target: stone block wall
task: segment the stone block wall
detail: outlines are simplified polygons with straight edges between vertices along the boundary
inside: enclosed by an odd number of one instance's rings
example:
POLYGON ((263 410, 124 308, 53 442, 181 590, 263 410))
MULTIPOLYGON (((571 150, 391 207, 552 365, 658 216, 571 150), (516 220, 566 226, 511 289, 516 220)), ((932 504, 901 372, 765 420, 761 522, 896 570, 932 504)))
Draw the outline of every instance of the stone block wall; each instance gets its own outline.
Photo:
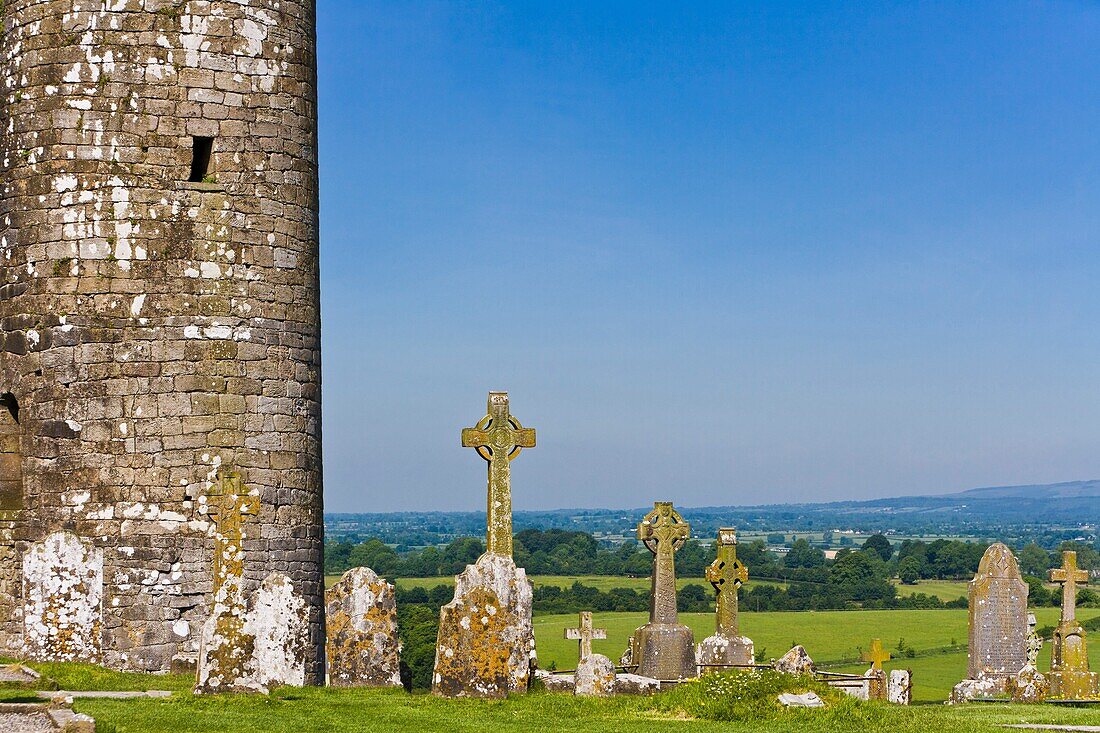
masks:
POLYGON ((174 655, 193 655, 209 604, 212 540, 202 501, 219 467, 232 467, 261 498, 261 510, 245 544, 245 591, 250 592, 273 570, 285 574, 307 600, 310 626, 306 681, 322 681, 323 611, 319 316, 314 2, 305 0, 3 0, 0 49, 0 419, 16 438, 0 441, 5 487, 0 500, 0 647, 18 651, 23 643, 22 558, 32 544, 61 529, 94 544, 103 554, 103 660, 114 668, 168 670, 174 655))

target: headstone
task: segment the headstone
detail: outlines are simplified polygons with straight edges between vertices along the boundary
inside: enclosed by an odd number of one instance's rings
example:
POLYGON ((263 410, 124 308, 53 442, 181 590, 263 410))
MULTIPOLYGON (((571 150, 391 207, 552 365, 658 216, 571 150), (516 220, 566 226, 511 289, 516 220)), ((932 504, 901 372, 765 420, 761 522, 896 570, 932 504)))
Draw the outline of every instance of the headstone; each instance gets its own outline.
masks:
POLYGON ((729 665, 751 665, 754 661, 754 648, 752 640, 739 634, 738 590, 748 579, 747 567, 736 557, 736 531, 732 528, 723 528, 718 531, 716 560, 706 568, 706 578, 714 587, 716 594, 716 633, 701 642, 696 651, 697 661, 702 671, 720 671, 729 665))
POLYGON ((798 675, 813 674, 815 670, 815 666, 813 661, 803 646, 797 645, 774 663, 775 670, 781 673, 793 675, 798 675))
POLYGON ((910 705, 912 700, 912 671, 907 669, 905 670, 891 670, 889 674, 887 701, 891 703, 902 705, 910 705))
POLYGON ((654 556, 649 622, 635 630, 630 643, 630 666, 635 666, 637 674, 661 680, 678 680, 697 676, 693 633, 690 628, 678 622, 674 554, 690 536, 690 525, 675 511, 671 502, 656 502, 653 509, 638 526, 637 536, 654 556))
POLYGON ((616 675, 614 690, 615 694, 644 695, 655 694, 661 690, 661 684, 660 680, 631 673, 625 673, 616 675))
POLYGON ((801 693, 803 694, 787 693, 783 693, 778 696, 778 700, 784 707, 816 708, 820 708, 824 707, 824 703, 816 693, 812 692, 801 693))
POLYGON ((606 656, 593 653, 591 643, 593 639, 607 639, 606 629, 594 628, 591 611, 581 611, 579 615, 579 623, 577 628, 569 628, 565 630, 565 638, 579 641, 578 661, 574 676, 574 691, 577 696, 607 696, 614 692, 615 672, 614 664, 606 656))
POLYGON ((213 560, 213 585, 210 611, 201 633, 197 666, 195 694, 235 691, 262 691, 262 685, 249 676, 248 669, 252 654, 254 640, 244 632, 246 609, 241 585, 244 569, 244 518, 256 515, 259 510, 259 498, 246 490, 238 473, 224 469, 219 472, 217 480, 206 495, 200 499, 201 508, 213 522, 214 545, 213 560))
POLYGON ((28 659, 39 661, 75 661, 97 663, 102 662, 103 551, 68 532, 56 532, 30 547, 23 559, 23 654, 28 659))
POLYGON ((462 430, 462 446, 475 448, 488 465, 487 532, 486 553, 457 576, 454 600, 441 608, 433 681, 433 693, 447 697, 504 697, 509 693, 527 689, 535 656, 535 644, 532 623, 532 586, 523 569, 516 566, 512 557, 512 533, 510 465, 523 448, 535 447, 535 431, 523 427, 510 413, 507 392, 490 392, 487 413, 474 427, 462 430))
POLYGON ((969 584, 969 654, 968 677, 973 680, 982 677, 995 677, 1006 679, 1014 675, 1028 663, 1028 645, 1027 608, 1028 586, 1021 576, 1016 559, 1009 548, 1001 543, 994 543, 984 554, 975 577, 969 584))
POLYGON ((304 686, 306 679, 306 657, 309 640, 309 617, 307 605, 301 594, 296 591, 290 578, 280 573, 270 573, 250 599, 242 636, 252 639, 252 653, 246 667, 246 677, 266 687, 279 685, 304 686))
POLYGON ((377 576, 371 569, 359 567, 347 571, 338 582, 326 591, 326 651, 329 685, 341 687, 401 687, 400 666, 401 643, 398 636, 397 615, 394 585, 377 576))
POLYGON ((1090 671, 1085 631, 1076 618, 1076 600, 1078 584, 1086 584, 1089 578, 1087 571, 1078 568, 1076 552, 1064 551, 1062 567, 1050 571, 1050 581, 1062 584, 1063 594, 1060 622, 1054 632, 1053 638, 1050 679, 1050 694, 1051 698, 1074 700, 1091 700, 1100 699, 1100 675, 1090 671))
POLYGON ((862 660, 872 662, 872 667, 866 671, 865 676, 868 680, 868 699, 885 700, 888 695, 888 686, 886 673, 881 664, 892 657, 882 646, 881 639, 875 638, 871 644, 870 651, 862 655, 862 660))

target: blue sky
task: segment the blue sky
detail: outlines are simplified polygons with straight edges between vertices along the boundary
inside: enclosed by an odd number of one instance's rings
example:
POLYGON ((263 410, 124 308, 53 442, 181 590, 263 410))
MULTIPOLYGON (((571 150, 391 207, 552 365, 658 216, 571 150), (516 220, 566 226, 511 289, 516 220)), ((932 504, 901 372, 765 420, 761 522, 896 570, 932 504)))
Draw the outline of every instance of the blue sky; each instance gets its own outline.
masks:
POLYGON ((538 431, 538 445, 512 464, 515 508, 638 507, 660 499, 686 506, 861 498, 1100 477, 1100 5, 1093 3, 568 3, 399 3, 323 0, 318 5, 324 355, 325 494, 329 512, 483 508, 485 463, 459 445, 460 429, 482 417, 489 389, 509 390, 515 416, 538 431))

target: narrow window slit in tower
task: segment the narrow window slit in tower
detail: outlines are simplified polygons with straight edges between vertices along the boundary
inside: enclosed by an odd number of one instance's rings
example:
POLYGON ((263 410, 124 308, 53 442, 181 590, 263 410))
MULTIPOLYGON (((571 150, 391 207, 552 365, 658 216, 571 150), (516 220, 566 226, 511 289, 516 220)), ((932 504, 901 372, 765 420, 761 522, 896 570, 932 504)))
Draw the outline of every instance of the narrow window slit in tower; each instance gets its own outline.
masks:
POLYGON ((213 146, 214 138, 195 136, 193 140, 193 151, 190 176, 188 181, 197 183, 205 181, 212 174, 213 146))
POLYGON ((21 447, 22 429, 19 424, 19 402, 11 392, 5 392, 0 395, 0 511, 15 511, 23 508, 22 454, 21 447))

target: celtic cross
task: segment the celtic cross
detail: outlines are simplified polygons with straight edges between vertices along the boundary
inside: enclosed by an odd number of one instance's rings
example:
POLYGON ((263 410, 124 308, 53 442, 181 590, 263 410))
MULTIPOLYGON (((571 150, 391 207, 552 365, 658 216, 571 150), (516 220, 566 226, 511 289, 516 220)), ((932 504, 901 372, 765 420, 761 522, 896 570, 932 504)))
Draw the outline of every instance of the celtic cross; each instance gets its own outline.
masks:
POLYGON ((241 480, 241 476, 234 471, 219 470, 218 479, 206 494, 206 515, 214 521, 214 596, 224 595, 221 591, 231 585, 239 585, 241 577, 244 573, 244 517, 258 514, 260 507, 260 497, 249 494, 241 480))
POLYGON ((507 392, 489 392, 487 414, 472 428, 463 428, 461 436, 462 446, 476 449, 479 455, 488 462, 487 532, 486 549, 489 554, 511 557, 513 545, 510 482, 510 464, 523 448, 533 448, 535 444, 535 430, 523 427, 510 413, 507 392))
POLYGON ((749 579, 746 566, 736 557, 736 531, 732 528, 721 528, 718 533, 717 550, 717 558, 706 568, 706 578, 717 591, 716 610, 716 630, 719 635, 734 637, 738 636, 738 588, 749 579))
POLYGON ((654 510, 647 514, 637 529, 637 537, 654 555, 650 617, 650 623, 676 624, 678 619, 676 603, 676 592, 674 554, 690 536, 690 527, 674 509, 671 502, 655 502, 654 510))
POLYGON ((872 663, 871 669, 876 672, 883 671, 882 663, 891 659, 891 655, 883 647, 880 639, 877 638, 872 640, 869 652, 862 655, 861 659, 872 663))
POLYGON ((1074 621, 1078 583, 1087 584, 1089 575, 1087 571, 1078 569, 1076 551, 1063 551, 1063 566, 1049 571, 1051 582, 1063 584, 1063 597, 1061 618, 1062 622, 1074 621))
POLYGON ((593 628, 592 611, 581 611, 579 615, 579 628, 565 628, 565 639, 570 640, 579 640, 579 648, 578 663, 592 655, 592 639, 607 639, 607 633, 605 629, 593 628))

